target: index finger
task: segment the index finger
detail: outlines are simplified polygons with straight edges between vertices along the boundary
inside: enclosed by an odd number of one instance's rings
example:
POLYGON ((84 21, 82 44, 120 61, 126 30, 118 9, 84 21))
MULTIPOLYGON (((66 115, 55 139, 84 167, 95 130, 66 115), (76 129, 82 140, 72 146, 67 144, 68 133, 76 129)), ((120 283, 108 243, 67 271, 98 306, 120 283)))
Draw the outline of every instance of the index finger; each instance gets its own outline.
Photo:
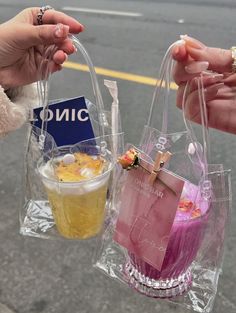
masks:
POLYGON ((171 52, 172 54, 173 59, 178 62, 182 62, 187 61, 188 57, 188 54, 186 49, 185 44, 184 42, 180 42, 180 43, 174 45, 174 47, 173 47, 171 52))
MULTIPOLYGON (((54 10, 46 10, 44 14, 43 15, 43 24, 56 24, 61 23, 70 27, 69 32, 72 33, 76 34, 84 30, 84 26, 75 19, 59 11, 57 11, 53 9, 54 10)), ((33 17, 33 23, 34 25, 38 25, 37 18, 38 13, 40 12, 40 8, 38 7, 34 7, 36 8, 31 8, 31 12, 33 17)))
POLYGON ((186 72, 185 67, 187 65, 193 60, 189 55, 186 48, 184 41, 183 43, 177 44, 173 47, 171 52, 172 54, 173 59, 176 61, 173 71, 173 78, 177 85, 180 85, 188 80, 193 78, 196 75, 192 75, 186 72))

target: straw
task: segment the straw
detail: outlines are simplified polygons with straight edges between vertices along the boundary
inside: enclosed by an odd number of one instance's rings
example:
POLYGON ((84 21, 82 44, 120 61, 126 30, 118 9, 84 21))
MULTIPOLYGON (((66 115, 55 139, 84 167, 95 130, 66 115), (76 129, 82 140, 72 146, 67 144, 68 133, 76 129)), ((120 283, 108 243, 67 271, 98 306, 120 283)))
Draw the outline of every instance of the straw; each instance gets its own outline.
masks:
POLYGON ((112 136, 113 154, 115 161, 118 157, 118 140, 117 135, 119 131, 119 107, 118 94, 118 90, 116 81, 104 80, 104 84, 108 89, 113 99, 112 105, 111 108, 111 122, 112 136))

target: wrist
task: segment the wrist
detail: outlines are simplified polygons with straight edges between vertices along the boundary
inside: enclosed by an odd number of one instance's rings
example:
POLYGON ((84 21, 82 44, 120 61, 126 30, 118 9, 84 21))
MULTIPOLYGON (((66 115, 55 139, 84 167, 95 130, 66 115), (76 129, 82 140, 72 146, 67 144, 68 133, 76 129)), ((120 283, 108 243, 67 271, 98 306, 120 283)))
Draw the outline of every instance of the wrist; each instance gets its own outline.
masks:
POLYGON ((5 85, 5 84, 0 81, 0 85, 5 93, 11 88, 5 85))
POLYGON ((0 84, 4 91, 5 92, 11 87, 8 82, 8 78, 6 77, 4 69, 3 68, 2 70, 0 66, 0 84))

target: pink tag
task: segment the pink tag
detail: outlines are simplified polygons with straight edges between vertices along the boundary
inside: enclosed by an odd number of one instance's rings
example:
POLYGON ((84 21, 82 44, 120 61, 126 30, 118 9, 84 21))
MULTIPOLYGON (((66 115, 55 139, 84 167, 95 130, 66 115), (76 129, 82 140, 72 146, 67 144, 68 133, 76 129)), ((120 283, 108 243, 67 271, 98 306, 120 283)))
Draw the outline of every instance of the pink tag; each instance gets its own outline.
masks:
POLYGON ((152 186, 149 182, 150 173, 140 167, 136 169, 132 169, 128 172, 126 182, 122 189, 120 210, 114 235, 114 240, 121 245, 138 256, 158 270, 161 270, 162 265, 165 255, 170 235, 171 230, 184 184, 184 180, 165 170, 161 170, 152 186))

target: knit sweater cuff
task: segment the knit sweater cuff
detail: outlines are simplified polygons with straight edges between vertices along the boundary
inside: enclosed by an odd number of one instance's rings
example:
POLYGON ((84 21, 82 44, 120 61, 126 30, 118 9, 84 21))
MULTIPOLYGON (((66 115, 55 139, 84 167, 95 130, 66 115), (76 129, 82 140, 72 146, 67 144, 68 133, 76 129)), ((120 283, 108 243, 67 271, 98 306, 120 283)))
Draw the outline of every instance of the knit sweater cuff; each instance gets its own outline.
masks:
POLYGON ((4 92, 4 90, 0 85, 0 136, 2 136, 21 127, 29 118, 30 114, 30 110, 37 106, 38 102, 37 89, 36 83, 26 86, 9 89, 4 92))

